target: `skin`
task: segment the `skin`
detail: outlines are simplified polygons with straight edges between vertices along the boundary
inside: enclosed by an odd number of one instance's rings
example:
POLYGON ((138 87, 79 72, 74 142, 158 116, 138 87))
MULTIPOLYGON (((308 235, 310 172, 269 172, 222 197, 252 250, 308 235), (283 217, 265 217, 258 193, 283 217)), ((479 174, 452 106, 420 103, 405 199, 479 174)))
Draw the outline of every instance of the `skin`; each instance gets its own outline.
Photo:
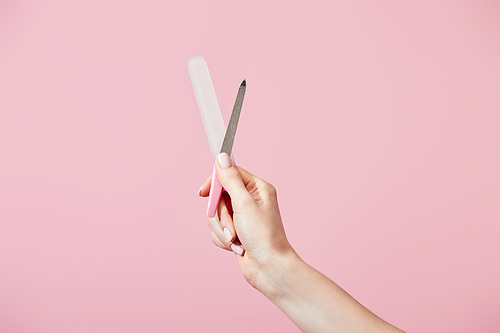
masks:
MULTIPOLYGON (((232 163, 227 155, 223 153, 218 158, 216 164, 217 175, 225 191, 218 207, 217 216, 208 219, 208 224, 212 231, 211 238, 213 243, 220 248, 236 253, 237 262, 244 277, 249 284, 260 292, 285 313, 302 332, 403 332, 378 317, 362 305, 330 279, 303 261, 294 250, 286 238, 278 205, 276 189, 270 184, 232 163)), ((205 182, 198 192, 201 197, 208 197, 210 189, 211 176, 205 182)))

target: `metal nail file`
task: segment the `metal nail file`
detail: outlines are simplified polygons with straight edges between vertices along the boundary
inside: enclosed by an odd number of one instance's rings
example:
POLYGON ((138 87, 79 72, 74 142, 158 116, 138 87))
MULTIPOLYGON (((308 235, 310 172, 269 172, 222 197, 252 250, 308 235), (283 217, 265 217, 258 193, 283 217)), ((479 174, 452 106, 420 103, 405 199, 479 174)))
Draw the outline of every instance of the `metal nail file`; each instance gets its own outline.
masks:
MULTIPOLYGON (((246 91, 246 80, 243 80, 238 90, 238 92, 227 128, 225 134, 220 153, 225 153, 229 156, 231 156, 232 148, 241 111, 245 93, 246 91)), ((213 171, 208 205, 207 210, 207 214, 210 218, 214 217, 222 194, 222 186, 218 180, 215 165, 214 166, 213 171)))

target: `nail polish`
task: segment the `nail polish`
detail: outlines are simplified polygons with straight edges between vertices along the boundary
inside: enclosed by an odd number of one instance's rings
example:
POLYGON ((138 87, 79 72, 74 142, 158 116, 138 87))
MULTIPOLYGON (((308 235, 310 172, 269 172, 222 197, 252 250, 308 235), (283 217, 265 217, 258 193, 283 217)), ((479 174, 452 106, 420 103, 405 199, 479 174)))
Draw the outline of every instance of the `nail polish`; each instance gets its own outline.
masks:
POLYGON ((218 162, 221 168, 224 169, 228 168, 232 165, 231 161, 229 157, 226 153, 222 153, 217 156, 217 158, 218 162))
POLYGON ((231 244, 231 250, 236 254, 241 256, 243 253, 243 248, 241 246, 233 244, 231 244))
POLYGON ((232 239, 232 235, 230 231, 226 226, 223 230, 225 237, 227 241, 227 242, 231 242, 232 239))

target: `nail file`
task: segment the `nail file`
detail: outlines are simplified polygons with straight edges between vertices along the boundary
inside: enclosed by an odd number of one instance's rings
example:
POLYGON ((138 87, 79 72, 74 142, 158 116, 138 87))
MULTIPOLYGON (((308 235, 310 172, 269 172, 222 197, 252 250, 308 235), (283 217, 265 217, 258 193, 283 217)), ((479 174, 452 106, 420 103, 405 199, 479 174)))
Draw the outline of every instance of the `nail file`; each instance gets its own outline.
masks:
MULTIPOLYGON (((246 80, 243 80, 238 90, 238 93, 235 102, 228 125, 220 152, 221 153, 225 153, 229 156, 231 156, 232 148, 241 111, 244 97, 246 90, 246 80)), ((211 184, 208 207, 207 208, 207 214, 210 218, 214 217, 220 200, 223 188, 218 179, 214 163, 211 184)))
POLYGON ((221 113, 206 61, 200 56, 194 56, 189 58, 187 64, 188 70, 199 109, 207 137, 213 158, 216 158, 221 148, 226 131, 221 113))

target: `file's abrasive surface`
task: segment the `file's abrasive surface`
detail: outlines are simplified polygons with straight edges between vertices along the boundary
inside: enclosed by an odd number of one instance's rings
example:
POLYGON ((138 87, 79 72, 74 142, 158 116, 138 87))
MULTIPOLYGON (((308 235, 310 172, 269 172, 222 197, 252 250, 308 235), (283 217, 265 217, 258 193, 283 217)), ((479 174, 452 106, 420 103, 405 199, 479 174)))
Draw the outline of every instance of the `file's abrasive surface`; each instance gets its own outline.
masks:
POLYGON ((231 156, 232 148, 237 127, 240 116, 241 111, 245 93, 246 91, 246 80, 243 80, 238 90, 238 92, 233 109, 225 135, 223 143, 220 152, 222 153, 224 152, 231 156))

